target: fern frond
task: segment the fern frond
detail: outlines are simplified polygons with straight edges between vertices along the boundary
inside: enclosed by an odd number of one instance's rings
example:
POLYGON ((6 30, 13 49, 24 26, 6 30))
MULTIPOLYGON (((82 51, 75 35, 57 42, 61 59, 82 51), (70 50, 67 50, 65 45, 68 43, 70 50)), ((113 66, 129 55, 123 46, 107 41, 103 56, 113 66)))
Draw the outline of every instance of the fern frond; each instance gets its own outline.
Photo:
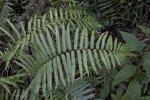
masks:
MULTIPOLYGON (((85 79, 87 78, 85 78, 81 80, 77 80, 74 84, 68 84, 66 88, 62 88, 60 84, 59 88, 55 89, 54 86, 52 90, 48 91, 45 92, 45 95, 40 95, 39 97, 39 94, 35 94, 31 92, 30 94, 25 95, 25 100, 42 100, 40 99, 44 98, 48 100, 87 100, 91 99, 95 97, 95 94, 91 93, 92 91, 93 93, 94 88, 91 87, 92 84, 87 80, 85 79)), ((0 100, 9 100, 7 99, 5 98, 10 98, 10 100, 22 100, 23 98, 22 99, 22 94, 24 91, 25 90, 17 89, 15 90, 10 94, 9 92, 2 90, 2 92, 0 94, 0 100)))
POLYGON ((21 66, 25 71, 33 77, 31 84, 23 91, 21 95, 21 99, 23 99, 29 94, 35 94, 29 98, 36 99, 40 92, 45 96, 48 90, 52 90, 55 85, 57 88, 61 81, 66 88, 67 84, 74 83, 75 77, 78 71, 82 79, 84 71, 89 75, 91 67, 97 73, 99 68, 101 69, 103 64, 108 70, 114 67, 118 64, 120 65, 122 60, 129 54, 126 49, 122 44, 117 42, 117 39, 113 40, 111 36, 109 38, 107 32, 102 34, 97 38, 95 32, 89 33, 91 29, 95 28, 95 23, 91 24, 87 24, 94 21, 83 15, 85 12, 74 10, 70 12, 69 9, 64 12, 62 8, 58 9, 60 10, 52 8, 48 15, 44 15, 40 20, 38 16, 33 16, 28 23, 28 30, 26 31, 23 23, 20 23, 23 36, 20 35, 20 31, 16 29, 14 25, 8 20, 8 22, 13 30, 15 34, 13 35, 4 29, 0 27, 0 31, 1 30, 12 40, 14 44, 10 45, 10 48, 5 56, 4 54, 0 57, 6 59, 6 70, 12 58, 16 55, 19 61, 15 61, 17 65, 21 66), (33 55, 29 55, 23 52, 25 45, 32 47, 33 51, 33 55), (65 14, 65 16, 62 15, 65 14), (86 21, 83 20, 86 19, 86 21))
MULTIPOLYGON (((21 81, 17 78, 23 77, 27 74, 16 74, 16 75, 5 77, 0 77, 0 86, 4 88, 10 95, 10 92, 11 94, 9 85, 12 86, 17 87, 16 82, 15 84, 14 80, 17 81, 21 81)), ((2 98, 1 100, 3 100, 2 98)))
POLYGON ((96 17, 97 15, 98 21, 100 18, 100 23, 101 23, 103 27, 102 28, 110 27, 110 26, 118 24, 123 24, 117 20, 120 19, 129 19, 125 17, 127 16, 129 17, 126 12, 127 10, 128 12, 127 7, 130 2, 131 1, 127 1, 113 0, 95 0, 92 5, 89 6, 89 9, 95 9, 97 12, 96 17), (123 13, 119 13, 123 11, 124 11, 123 13))
MULTIPOLYGON (((9 6, 13 5, 7 0, 1 0, 0 3, 0 22, 2 22, 7 18, 12 15, 13 9, 9 6)), ((3 24, 5 23, 1 24, 1 27, 3 24)))
POLYGON ((75 27, 80 27, 82 29, 84 27, 88 27, 89 30, 94 29, 99 25, 97 21, 92 18, 91 16, 87 16, 86 12, 74 9, 75 10, 72 10, 66 9, 64 12, 63 8, 55 9, 57 8, 50 8, 50 11, 41 18, 42 19, 37 19, 37 15, 35 15, 33 19, 32 17, 28 23, 28 29, 26 32, 25 27, 21 21, 20 24, 23 36, 21 35, 19 30, 17 30, 13 24, 8 20, 7 20, 9 24, 13 30, 15 34, 15 36, 11 35, 13 34, 9 32, 8 31, 1 27, 0 26, 0 30, 6 34, 14 43, 16 45, 12 45, 12 49, 5 55, 1 57, 0 58, 4 58, 7 59, 6 68, 4 69, 7 69, 9 64, 11 60, 19 50, 20 54, 19 55, 20 58, 25 45, 28 45, 29 42, 33 43, 33 42, 35 31, 39 31, 44 29, 47 28, 51 28, 53 31, 54 26, 57 25, 60 27, 61 23, 71 23, 72 27, 75 29, 77 28, 75 27), (64 15, 65 13, 65 17, 64 15))
POLYGON ((81 10, 74 8, 66 7, 64 11, 64 8, 58 8, 60 9, 54 8, 50 8, 50 12, 49 10, 48 15, 49 22, 55 25, 57 23, 59 24, 63 22, 70 22, 73 28, 76 29, 78 27, 82 28, 84 27, 88 27, 88 29, 92 30, 96 28, 96 27, 100 27, 100 25, 92 16, 88 15, 86 11, 85 10, 81 10), (75 25, 76 24, 78 25, 75 25))
MULTIPOLYGON (((22 100, 20 98, 21 97, 21 89, 16 89, 10 95, 7 91, 2 90, 0 94, 0 100, 22 100)), ((27 96, 24 100, 31 100, 31 99, 27 99, 29 97, 27 96)), ((36 99, 36 100, 39 100, 39 99, 36 99)), ((33 100, 33 99, 32 99, 33 100)))
POLYGON ((12 81, 5 78, 0 77, 0 86, 2 86, 9 94, 10 92, 10 90, 7 84, 11 85, 15 87, 17 87, 17 85, 12 81))
POLYGON ((16 61, 16 65, 17 64, 23 68, 31 75, 34 77, 30 85, 23 95, 26 95, 29 91, 33 91, 34 94, 38 94, 41 86, 42 90, 52 90, 53 84, 54 82, 56 86, 56 88, 61 81, 65 87, 67 83, 73 83, 78 70, 82 79, 83 77, 83 72, 85 72, 89 75, 90 66, 91 66, 97 74, 97 68, 102 68, 103 64, 107 69, 108 70, 114 67, 118 64, 120 65, 122 60, 129 54, 124 47, 121 42, 117 43, 117 38, 113 43, 112 36, 108 37, 108 33, 107 32, 102 34, 98 38, 95 38, 95 33, 93 30, 92 34, 88 34, 88 32, 87 28, 82 29, 81 31, 79 27, 74 31, 70 31, 70 25, 69 23, 65 28, 65 24, 62 24, 60 29, 57 25, 55 28, 56 29, 46 28, 43 30, 36 31, 35 36, 35 40, 33 44, 30 46, 32 47, 34 52, 34 56, 29 55, 25 54, 20 58, 20 61, 16 61), (73 33, 75 37, 71 38, 71 36, 73 33), (45 81, 42 80, 44 79, 45 81), (47 78, 47 83, 46 81, 47 78))
POLYGON ((76 81, 73 85, 67 85, 67 88, 63 89, 65 90, 60 89, 62 90, 57 89, 50 91, 51 97, 53 100, 61 100, 59 99, 64 100, 66 100, 66 95, 68 99, 69 100, 88 100, 94 98, 95 95, 92 93, 91 95, 90 91, 91 93, 94 89, 95 88, 90 88, 91 85, 92 84, 84 79, 83 79, 81 80, 76 81))

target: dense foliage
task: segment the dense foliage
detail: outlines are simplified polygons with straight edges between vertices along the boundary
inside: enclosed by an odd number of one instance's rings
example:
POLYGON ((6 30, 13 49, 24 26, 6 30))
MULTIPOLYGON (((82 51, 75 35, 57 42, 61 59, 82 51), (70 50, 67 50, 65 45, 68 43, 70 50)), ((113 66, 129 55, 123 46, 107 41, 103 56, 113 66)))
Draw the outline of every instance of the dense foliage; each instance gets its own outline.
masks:
POLYGON ((86 0, 82 1, 78 0, 17 0, 10 1, 6 0, 1 0, 0 3, 0 75, 0 100, 150 100, 150 45, 150 5, 150 0, 86 0))

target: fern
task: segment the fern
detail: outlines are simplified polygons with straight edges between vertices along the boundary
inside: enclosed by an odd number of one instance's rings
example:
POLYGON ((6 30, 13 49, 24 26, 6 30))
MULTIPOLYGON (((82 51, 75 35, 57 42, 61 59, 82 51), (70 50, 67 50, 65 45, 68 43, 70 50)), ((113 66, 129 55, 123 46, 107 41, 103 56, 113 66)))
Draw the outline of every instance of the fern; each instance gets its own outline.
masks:
MULTIPOLYGON (((6 0, 1 0, 0 3, 0 22, 2 22, 7 18, 12 15, 13 9, 10 7, 12 4, 6 0)), ((3 25, 2 23, 1 25, 3 25)))
POLYGON ((15 55, 18 52, 16 51, 20 51, 19 57, 21 57, 21 55, 25 45, 28 45, 29 42, 33 43, 33 40, 35 32, 36 31, 43 29, 47 27, 53 29, 55 25, 61 25, 62 22, 67 23, 71 23, 72 26, 75 30, 78 27, 82 28, 84 27, 88 27, 88 29, 92 30, 99 26, 98 22, 91 17, 92 16, 87 16, 86 12, 84 11, 73 9, 72 10, 66 9, 65 12, 64 12, 62 8, 57 9, 55 8, 50 8, 49 12, 43 16, 39 19, 37 19, 37 15, 30 19, 30 21, 28 23, 28 29, 29 30, 25 31, 25 27, 21 21, 20 24, 23 36, 19 32, 12 23, 8 20, 7 20, 9 24, 12 28, 14 30, 15 36, 12 36, 12 34, 3 28, 1 26, 0 29, 1 30, 12 40, 15 45, 11 45, 10 48, 13 48, 6 51, 9 52, 5 55, 0 57, 1 58, 3 58, 7 60, 6 67, 5 69, 7 69, 9 64, 11 60, 15 55), (65 18, 63 15, 65 14, 65 18))
POLYGON ((57 9, 58 8, 51 8, 48 15, 49 21, 50 23, 55 25, 55 23, 61 24, 59 23, 62 22, 70 22, 73 28, 75 29, 77 28, 75 24, 76 23, 78 27, 82 28, 84 27, 88 27, 88 29, 92 30, 98 28, 96 27, 100 27, 100 24, 93 18, 91 17, 93 16, 88 15, 86 11, 77 9, 70 9, 70 6, 68 9, 66 6, 65 11, 61 8, 57 9), (63 16, 64 15, 66 16, 63 16))
MULTIPOLYGON (((104 29, 114 25, 119 25, 117 24, 121 25, 122 23, 123 22, 117 20, 121 19, 119 20, 125 20, 123 19, 129 20, 130 15, 126 15, 129 14, 126 12, 130 12, 128 10, 128 4, 130 4, 130 1, 122 0, 110 0, 112 1, 108 0, 94 0, 93 4, 89 6, 89 9, 92 9, 98 11, 95 13, 97 13, 96 15, 98 19, 99 20, 103 27, 102 28, 104 29)), ((131 8, 130 9, 131 11, 131 8)))
POLYGON ((23 54, 19 61, 14 61, 33 77, 33 80, 29 86, 22 95, 23 99, 29 92, 33 92, 34 94, 38 94, 40 90, 41 87, 43 91, 43 95, 46 90, 51 90, 54 84, 56 88, 61 81, 65 87, 67 83, 73 83, 76 75, 77 69, 76 67, 78 67, 81 78, 83 78, 83 74, 84 70, 89 76, 89 66, 91 66, 97 74, 97 72, 98 68, 102 68, 102 63, 106 66, 107 70, 111 69, 113 65, 114 69, 117 64, 119 64, 120 65, 122 60, 128 55, 131 53, 126 52, 126 50, 122 44, 117 42, 117 38, 113 43, 112 36, 108 37, 108 34, 106 33, 101 34, 96 40, 95 37, 95 33, 93 30, 92 34, 88 34, 87 28, 85 28, 81 31, 78 26, 74 33, 74 31, 70 31, 70 25, 69 23, 66 28, 64 24, 62 24, 60 29, 56 24, 55 29, 53 29, 45 28, 44 30, 40 30, 35 32, 35 40, 33 44, 31 46, 33 49, 34 54, 33 55, 23 54), (70 36, 72 32, 74 36, 72 40, 70 36), (96 41, 96 44, 94 44, 94 41, 96 41), (77 58, 77 61, 74 59, 77 58), (56 38, 51 38, 54 37, 56 38))
POLYGON ((51 98, 53 98, 53 100, 58 100, 62 99, 60 100, 65 100, 67 96, 68 100, 88 100, 94 98, 94 94, 89 93, 91 92, 95 89, 94 88, 90 88, 91 84, 91 83, 85 80, 85 77, 84 79, 76 81, 73 85, 68 85, 66 89, 62 90, 57 90, 59 89, 52 91, 51 92, 51 98), (59 96, 57 95, 60 94, 59 96))
MULTIPOLYGON (((91 92, 95 89, 94 88, 90 88, 90 87, 92 84, 84 78, 84 79, 76 81, 75 83, 71 85, 71 84, 66 87, 67 88, 62 89, 61 86, 57 89, 53 88, 53 91, 47 91, 46 94, 40 97, 39 96, 39 95, 31 93, 30 95, 26 95, 26 98, 24 99, 31 100, 42 100, 40 99, 44 98, 48 100, 86 100, 94 98, 95 94, 89 93, 91 92), (48 96, 45 96, 46 95, 48 96)), ((21 97, 22 91, 19 89, 15 90, 14 91, 12 94, 7 93, 9 92, 3 91, 2 92, 0 95, 0 100, 4 100, 5 97, 5 99, 6 100, 7 100, 6 98, 10 98, 10 100, 22 100, 22 95, 21 97)))
POLYGON ((10 92, 10 88, 9 90, 8 84, 13 86, 16 87, 18 86, 13 82, 10 80, 9 79, 0 77, 0 84, 9 94, 10 92))
POLYGON ((16 90, 14 90, 12 94, 10 94, 6 91, 3 90, 0 95, 0 100, 19 100, 20 96, 20 89, 16 90))
MULTIPOLYGON (((22 82, 22 81, 17 78, 19 78, 23 77, 27 74, 16 74, 16 75, 5 77, 0 77, 0 86, 4 88, 8 93, 12 93, 10 91, 9 85, 16 87, 17 87, 16 83, 13 81, 22 82)), ((0 100, 4 100, 2 99, 0 99, 0 100)))
MULTIPOLYGON (((66 9, 65 11, 61 8, 57 9, 52 7, 48 13, 41 17, 35 15, 28 23, 28 30, 26 31, 24 26, 22 22, 20 23, 21 31, 16 29, 14 25, 8 20, 7 20, 13 30, 15 34, 12 34, 1 27, 0 28, 13 42, 10 46, 11 47, 7 50, 7 54, 1 54, 0 58, 6 61, 6 65, 5 69, 7 69, 9 64, 11 60, 15 55, 16 58, 15 63, 24 69, 28 74, 32 76, 32 81, 29 85, 21 94, 21 99, 25 99, 31 94, 33 95, 28 99, 36 99, 41 96, 47 97, 47 91, 53 92, 54 85, 57 89, 61 82, 66 89, 68 84, 74 84, 76 75, 80 74, 81 78, 83 78, 83 74, 85 71, 89 77, 92 68, 97 74, 99 69, 105 68, 103 66, 108 70, 115 68, 117 64, 121 65, 121 61, 129 55, 132 55, 126 49, 122 43, 117 41, 117 39, 113 40, 112 36, 108 36, 108 32, 100 34, 96 34, 95 30, 98 25, 96 20, 90 16, 86 16, 86 12, 75 9, 66 9), (27 54, 24 50, 24 46, 29 46, 33 49, 33 54, 27 54)), ((89 98, 93 97, 93 95, 88 95, 85 100, 89 98)), ((67 96, 69 99, 70 97, 68 94, 67 96)))

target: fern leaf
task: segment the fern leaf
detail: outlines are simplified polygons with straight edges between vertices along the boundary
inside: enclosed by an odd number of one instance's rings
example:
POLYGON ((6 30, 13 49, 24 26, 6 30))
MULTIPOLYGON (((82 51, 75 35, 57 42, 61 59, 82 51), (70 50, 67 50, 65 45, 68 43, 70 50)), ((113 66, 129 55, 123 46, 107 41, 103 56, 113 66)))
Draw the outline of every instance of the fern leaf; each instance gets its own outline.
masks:
MULTIPOLYGON (((25 29, 26 25, 25 27, 21 21, 20 24, 23 35, 22 37, 19 32, 12 23, 8 20, 7 20, 9 24, 14 31, 16 36, 17 36, 17 40, 11 33, 4 29, 5 28, 0 27, 0 30, 6 34, 9 38, 11 38, 14 44, 15 45, 13 45, 15 49, 10 50, 9 55, 3 56, 4 60, 7 57, 8 58, 6 66, 5 70, 6 69, 7 69, 9 64, 11 60, 14 56, 21 57, 23 52, 24 48, 25 45, 29 46, 29 43, 33 43, 34 39, 36 40, 44 56, 48 56, 44 52, 45 50, 49 50, 47 45, 43 37, 41 35, 40 37, 36 35, 38 33, 42 34, 41 33, 43 29, 47 31, 45 32, 49 34, 49 30, 52 30, 54 34, 55 32, 57 37, 56 41, 58 41, 54 44, 53 45, 54 41, 52 41, 51 36, 48 34, 46 35, 49 37, 48 41, 52 43, 50 43, 50 47, 52 51, 52 54, 51 51, 46 51, 49 52, 51 54, 56 55, 56 51, 54 46, 57 45, 57 52, 61 53, 61 50, 66 50, 67 46, 69 46, 69 48, 67 49, 71 50, 72 49, 71 44, 72 46, 70 39, 70 27, 74 27, 75 30, 78 25, 81 26, 78 28, 82 29, 84 27, 89 27, 89 29, 96 29, 99 25, 97 21, 93 18, 91 16, 87 16, 87 14, 85 11, 74 9, 71 10, 67 9, 64 12, 63 8, 55 9, 57 8, 50 8, 49 12, 47 14, 43 15, 41 19, 39 19, 37 15, 30 19, 28 23, 28 30, 26 31, 25 29), (64 26, 66 22, 67 23, 71 23, 70 25, 68 24, 68 26, 67 31, 63 30, 66 28, 62 28, 62 31, 69 33, 65 36, 67 40, 63 40, 59 39, 58 28, 62 26, 62 21, 64 26), (45 43, 44 46, 41 46, 41 42, 39 42, 37 41, 40 41, 40 38, 43 43, 45 43), (61 43, 62 40, 64 44, 63 45, 63 49, 60 48, 62 48, 61 43), (19 51, 19 56, 15 54, 19 51), (62 16, 65 14, 67 16, 62 16), (66 49, 65 47, 64 45, 66 45, 66 49), (83 23, 86 22, 86 24, 83 23), (82 16, 84 15, 85 17, 82 16), (42 20, 42 25, 41 23, 42 20), (57 24, 57 28, 56 26, 57 24), (90 27, 88 26, 92 26, 90 27), (35 37, 37 38, 34 38, 35 37)), ((62 37, 62 38, 66 39, 63 37, 62 37)))
POLYGON ((10 92, 11 94, 9 85, 15 87, 17 87, 16 82, 15 84, 14 80, 20 81, 19 80, 18 78, 23 77, 27 74, 16 74, 16 75, 5 77, 0 77, 0 86, 4 88, 10 95, 10 92))
POLYGON ((66 100, 65 94, 67 94, 67 96, 68 100, 87 100, 93 98, 94 98, 95 95, 94 94, 86 95, 87 94, 94 90, 94 88, 90 88, 88 87, 92 84, 88 82, 83 79, 81 80, 80 80, 76 82, 72 85, 70 85, 64 90, 62 91, 64 92, 62 92, 58 90, 51 91, 53 92, 51 93, 53 97, 54 100, 56 99, 57 100, 61 99, 62 100, 66 100))
POLYGON ((32 81, 27 92, 26 90, 25 94, 31 91, 36 89, 36 93, 34 90, 32 93, 37 94, 40 88, 40 87, 44 87, 43 95, 46 95, 46 91, 49 89, 50 91, 54 85, 58 88, 58 86, 61 82, 65 87, 67 83, 74 83, 75 75, 76 77, 78 70, 82 79, 83 77, 83 73, 85 72, 89 75, 90 70, 90 66, 93 68, 96 73, 98 73, 97 69, 102 67, 103 64, 107 69, 108 70, 114 67, 114 69, 117 64, 121 64, 121 61, 129 54, 124 47, 125 46, 121 43, 117 43, 117 39, 116 38, 113 42, 111 35, 109 38, 107 33, 104 33, 100 35, 99 36, 96 44, 93 42, 97 39, 93 36, 95 36, 95 32, 93 30, 92 34, 88 34, 87 29, 80 30, 80 28, 78 28, 74 31, 68 31, 70 26, 71 27, 69 23, 67 26, 62 26, 65 24, 61 24, 62 27, 55 26, 55 31, 45 28, 46 35, 45 35, 41 33, 42 31, 38 33, 35 33, 35 39, 34 44, 32 44, 34 54, 34 56, 25 54, 20 59, 20 61, 16 61, 16 64, 18 64, 23 68, 31 75, 33 75, 34 79, 32 81), (66 41, 65 44, 64 50, 62 50, 62 43, 59 42, 62 41, 66 41), (48 82, 46 83, 40 78, 44 76, 47 80, 48 82), (55 55, 51 55, 48 51, 55 51, 55 55), (38 84, 38 88, 34 86, 35 83, 38 84), (74 35, 73 39, 70 38, 73 33, 74 35), (49 85, 48 88, 45 88, 45 85, 49 85), (89 39, 88 41, 88 37, 92 37, 89 39), (39 39, 43 39, 44 43, 43 41, 39 39), (48 71, 43 71, 45 70, 50 70, 48 71), (65 39, 61 38, 64 37, 65 39), (63 30, 60 29, 63 28, 63 30), (50 50, 45 50, 48 49, 50 50), (44 74, 46 73, 47 75, 44 74))
POLYGON ((0 3, 0 21, 1 23, 2 21, 1 26, 5 25, 6 22, 4 21, 12 15, 14 14, 12 14, 14 10, 11 8, 12 4, 13 3, 9 3, 11 2, 5 0, 1 0, 0 3), (3 24, 2 25, 2 23, 3 23, 3 24))

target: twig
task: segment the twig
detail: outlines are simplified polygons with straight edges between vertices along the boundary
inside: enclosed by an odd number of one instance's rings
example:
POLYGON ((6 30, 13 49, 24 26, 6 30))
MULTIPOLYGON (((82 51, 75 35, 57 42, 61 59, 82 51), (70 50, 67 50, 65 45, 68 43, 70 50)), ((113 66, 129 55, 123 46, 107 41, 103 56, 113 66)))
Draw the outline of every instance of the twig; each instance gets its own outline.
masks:
POLYGON ((140 2, 146 6, 150 8, 150 6, 143 2, 144 1, 138 0, 138 2, 140 2))
POLYGON ((106 71, 104 78, 97 84, 92 87, 95 87, 101 83, 104 82, 105 79, 107 78, 108 74, 106 71))
MULTIPOLYGON (((86 71, 83 75, 83 78, 87 73, 86 71)), ((76 81, 80 79, 81 79, 81 75, 80 77, 76 79, 76 81)))

